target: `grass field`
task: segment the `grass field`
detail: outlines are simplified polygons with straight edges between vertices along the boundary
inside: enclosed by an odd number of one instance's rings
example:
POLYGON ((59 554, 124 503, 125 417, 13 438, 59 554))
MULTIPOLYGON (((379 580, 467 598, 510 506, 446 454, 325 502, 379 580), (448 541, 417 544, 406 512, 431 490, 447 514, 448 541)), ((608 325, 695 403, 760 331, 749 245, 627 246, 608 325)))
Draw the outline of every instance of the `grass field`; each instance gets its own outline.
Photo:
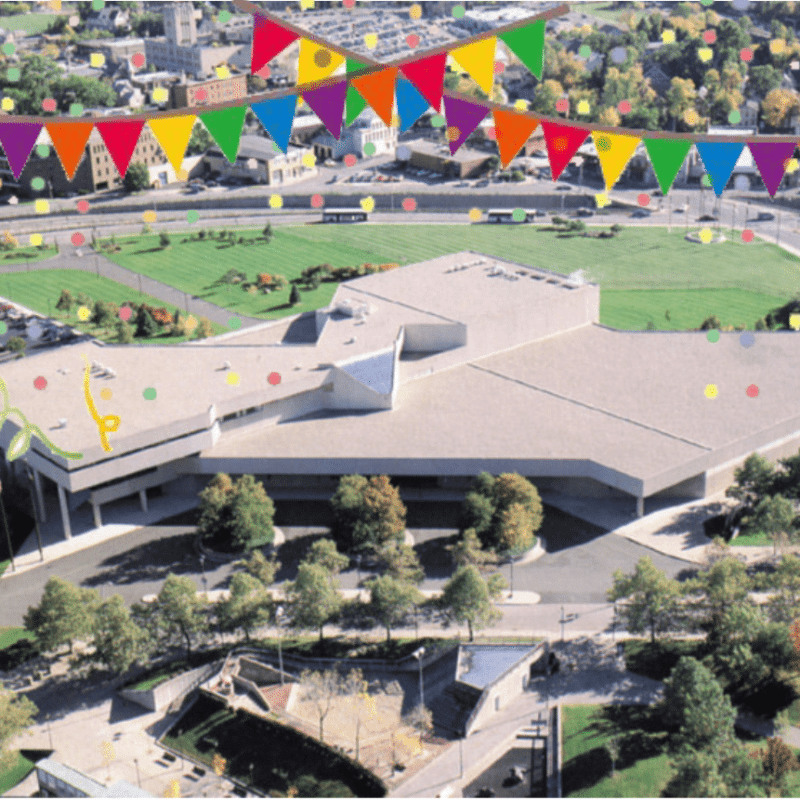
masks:
POLYGON ((0 28, 8 30, 23 31, 29 35, 36 35, 46 31, 50 24, 56 21, 58 17, 55 15, 47 13, 27 13, 0 17, 0 28))
MULTIPOLYGON (((0 266, 8 266, 21 263, 33 263, 48 259, 57 255, 57 249, 53 246, 48 246, 44 248, 34 247, 23 247, 17 248, 11 251, 5 252, 0 255, 0 266)), ((0 27, 2 27, 2 22, 3 18, 0 17, 0 27)))
MULTIPOLYGON (((104 277, 76 270, 44 270, 0 275, 0 295, 41 313, 66 322, 76 329, 87 332, 104 341, 113 341, 117 335, 114 330, 105 330, 90 323, 78 321, 76 307, 69 313, 56 311, 55 307, 62 289, 69 289, 74 298, 81 292, 89 296, 95 301, 109 301, 120 305, 125 301, 146 303, 155 307, 165 306, 161 301, 104 277)), ((137 343, 175 344, 185 341, 185 337, 176 337, 161 335, 150 339, 137 339, 137 343)), ((226 331, 223 326, 213 324, 215 335, 226 331)))
POLYGON ((23 756, 21 752, 17 752, 17 760, 9 769, 4 772, 0 773, 0 796, 9 791, 22 781, 33 769, 35 765, 34 762, 23 756))
POLYGON ((20 627, 0 627, 0 650, 10 647, 20 640, 25 639, 32 640, 35 638, 33 634, 20 627))
POLYGON ((159 250, 156 235, 117 240, 122 249, 111 257, 116 263, 243 314, 267 318, 286 316, 327 305, 337 285, 325 282, 316 291, 302 291, 303 303, 292 308, 288 304, 289 289, 267 295, 251 295, 237 287, 211 287, 232 266, 245 272, 251 281, 260 272, 283 275, 292 281, 305 268, 327 262, 335 267, 394 262, 409 264, 466 248, 569 275, 579 267, 602 287, 601 323, 623 329, 644 329, 651 319, 657 329, 694 328, 714 312, 727 324, 746 324, 750 329, 761 315, 800 292, 800 260, 761 240, 746 245, 735 240, 709 246, 685 242, 682 230, 670 233, 660 228, 627 228, 616 239, 559 238, 558 232, 531 227, 476 225, 368 225, 354 227, 311 225, 276 228, 271 243, 257 243, 258 231, 243 234, 251 244, 229 246, 217 240, 182 242, 176 234, 171 249, 159 250))

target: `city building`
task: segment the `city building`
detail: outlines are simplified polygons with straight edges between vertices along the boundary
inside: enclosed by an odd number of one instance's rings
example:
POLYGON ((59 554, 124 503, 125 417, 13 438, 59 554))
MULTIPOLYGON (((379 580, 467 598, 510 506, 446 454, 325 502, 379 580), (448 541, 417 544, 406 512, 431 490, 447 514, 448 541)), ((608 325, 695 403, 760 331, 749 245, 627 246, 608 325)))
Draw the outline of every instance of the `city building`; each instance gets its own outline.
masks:
POLYGON ((410 167, 434 171, 450 178, 467 178, 479 176, 486 170, 486 164, 493 154, 462 146, 452 156, 449 145, 424 139, 418 139, 405 142, 397 149, 397 160, 407 162, 410 167))
POLYGON ((204 81, 188 81, 175 83, 171 86, 170 101, 172 108, 190 108, 200 105, 208 105, 243 98, 247 95, 247 76, 243 74, 223 79, 218 78, 204 81))
POLYGON ((107 786, 77 770, 49 758, 43 758, 36 763, 36 775, 41 795, 45 797, 110 798, 149 798, 154 797, 150 793, 124 780, 118 781, 112 785, 107 786))
POLYGON ((82 58, 89 58, 92 54, 97 53, 103 54, 107 62, 116 63, 130 62, 135 53, 145 53, 145 40, 141 38, 129 37, 128 38, 84 40, 75 44, 75 53, 82 58))
POLYGON ((387 127, 373 111, 364 111, 348 128, 344 129, 339 140, 335 139, 329 132, 325 131, 316 136, 312 141, 315 156, 321 161, 332 159, 338 160, 349 154, 354 155, 360 159, 392 153, 397 146, 398 134, 396 127, 387 127), (375 148, 369 155, 365 151, 366 144, 372 144, 375 148))
POLYGON ((127 12, 115 7, 109 5, 90 12, 86 19, 85 24, 86 29, 91 30, 101 30, 113 33, 123 32, 129 30, 129 18, 127 12))
POLYGON ((303 164, 302 157, 312 152, 309 148, 297 147, 290 145, 287 154, 276 149, 272 140, 262 136, 252 135, 242 135, 236 162, 232 165, 217 145, 211 146, 204 158, 207 172, 214 176, 244 180, 271 186, 289 185, 318 174, 318 167, 309 167, 303 164))

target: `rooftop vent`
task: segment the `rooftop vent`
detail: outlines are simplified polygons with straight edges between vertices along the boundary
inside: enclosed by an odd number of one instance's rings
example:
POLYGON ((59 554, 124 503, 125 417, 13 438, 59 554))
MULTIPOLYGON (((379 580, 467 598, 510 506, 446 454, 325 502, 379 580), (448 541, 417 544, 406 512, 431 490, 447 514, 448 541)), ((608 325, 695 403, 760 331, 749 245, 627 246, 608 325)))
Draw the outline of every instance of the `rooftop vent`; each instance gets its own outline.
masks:
POLYGON ((65 418, 60 418, 58 421, 58 427, 62 429, 67 427, 67 419, 65 418))

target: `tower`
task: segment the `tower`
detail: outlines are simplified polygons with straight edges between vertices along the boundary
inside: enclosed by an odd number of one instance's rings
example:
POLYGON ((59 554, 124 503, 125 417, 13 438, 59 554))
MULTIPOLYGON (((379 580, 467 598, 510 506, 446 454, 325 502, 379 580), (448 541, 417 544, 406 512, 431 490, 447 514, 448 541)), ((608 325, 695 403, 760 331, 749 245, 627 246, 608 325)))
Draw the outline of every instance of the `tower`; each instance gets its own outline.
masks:
POLYGON ((197 30, 195 22, 193 3, 181 1, 163 3, 164 24, 166 37, 171 43, 177 45, 190 46, 197 43, 197 30))

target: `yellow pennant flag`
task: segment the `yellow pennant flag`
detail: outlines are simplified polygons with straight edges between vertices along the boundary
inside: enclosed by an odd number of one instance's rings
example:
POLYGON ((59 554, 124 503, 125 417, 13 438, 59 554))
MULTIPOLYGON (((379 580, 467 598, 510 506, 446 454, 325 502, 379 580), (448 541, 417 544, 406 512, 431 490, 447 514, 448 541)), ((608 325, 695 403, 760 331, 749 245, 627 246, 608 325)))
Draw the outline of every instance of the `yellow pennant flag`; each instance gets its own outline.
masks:
POLYGON ((592 136, 597 152, 606 185, 607 190, 612 188, 630 159, 641 140, 637 137, 626 135, 603 132, 592 132, 592 136))
POLYGON ((491 37, 450 51, 449 55, 464 71, 468 73, 484 92, 489 94, 493 88, 494 76, 495 50, 497 41, 496 37, 491 37))
POLYGON ((299 49, 299 59, 297 84, 302 85, 324 79, 332 75, 336 69, 345 63, 345 56, 336 53, 314 42, 301 38, 299 49))
POLYGON ((176 172, 181 170, 184 157, 196 118, 194 115, 162 118, 156 118, 148 120, 149 126, 176 172))

